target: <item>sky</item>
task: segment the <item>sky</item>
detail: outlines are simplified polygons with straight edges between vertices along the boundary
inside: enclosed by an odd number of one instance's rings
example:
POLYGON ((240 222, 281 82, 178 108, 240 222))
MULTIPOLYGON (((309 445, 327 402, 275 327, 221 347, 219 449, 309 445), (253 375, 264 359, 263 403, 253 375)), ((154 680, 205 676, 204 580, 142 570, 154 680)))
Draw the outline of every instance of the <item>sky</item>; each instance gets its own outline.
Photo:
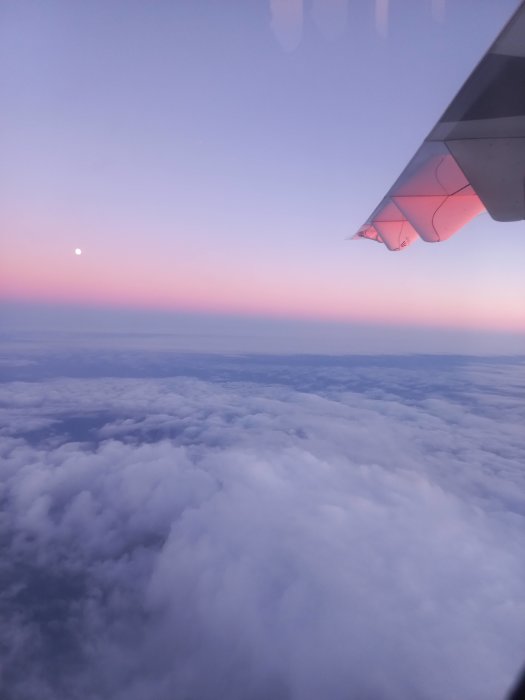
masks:
POLYGON ((515 0, 47 0, 4 0, 0 4, 0 578, 0 696, 13 700, 213 700, 349 700, 504 700, 525 661, 524 527, 525 241, 523 222, 501 224, 483 214, 443 244, 417 243, 399 254, 367 241, 349 241, 408 162, 516 6, 515 0))
POLYGON ((522 665, 525 640, 524 471, 524 359, 438 356, 223 356, 121 348, 60 350, 38 345, 0 351, 0 548, 0 695, 11 700, 172 700, 178 698, 249 700, 315 700, 319 698, 377 700, 503 700, 522 665))
MULTIPOLYGON (((80 327, 87 312, 104 326, 137 312, 135 327, 151 314, 175 314, 172 326, 193 315, 205 330, 210 319, 238 318, 246 336, 260 319, 259 336, 284 323, 309 324, 311 338, 322 323, 382 328, 385 351, 396 349, 406 329, 493 334, 512 352, 525 331, 524 222, 501 224, 484 213, 444 244, 418 243, 402 253, 392 254, 369 242, 344 240, 362 224, 406 164, 517 5, 517 0, 405 0, 264 0, 245 2, 111 0, 69 1, 4 0, 0 8, 0 81, 3 98, 0 114, 0 312, 6 323, 29 327, 39 307, 41 324, 64 329, 72 316, 80 327)), ((315 346, 298 339, 294 348, 315 351, 315 346)), ((455 351, 456 345, 442 342, 437 349, 455 351)))

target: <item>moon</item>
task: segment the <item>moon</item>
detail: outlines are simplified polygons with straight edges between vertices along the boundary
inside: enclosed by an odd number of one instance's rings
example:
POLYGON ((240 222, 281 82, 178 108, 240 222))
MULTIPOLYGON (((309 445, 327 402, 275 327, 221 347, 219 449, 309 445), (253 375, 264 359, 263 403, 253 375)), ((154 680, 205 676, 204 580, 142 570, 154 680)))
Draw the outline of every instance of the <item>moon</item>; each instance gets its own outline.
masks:
POLYGON ((80 256, 82 254, 82 250, 79 248, 75 248, 75 251, 74 251, 77 256, 80 256))

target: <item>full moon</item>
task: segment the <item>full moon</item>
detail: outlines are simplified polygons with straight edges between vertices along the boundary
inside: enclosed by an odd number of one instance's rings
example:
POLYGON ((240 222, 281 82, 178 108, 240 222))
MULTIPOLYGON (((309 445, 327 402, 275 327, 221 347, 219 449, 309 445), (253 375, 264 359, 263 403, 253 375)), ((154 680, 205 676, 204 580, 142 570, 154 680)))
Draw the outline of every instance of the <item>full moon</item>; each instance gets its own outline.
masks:
POLYGON ((75 248, 75 251, 74 251, 76 255, 80 256, 82 254, 82 250, 79 248, 75 248))

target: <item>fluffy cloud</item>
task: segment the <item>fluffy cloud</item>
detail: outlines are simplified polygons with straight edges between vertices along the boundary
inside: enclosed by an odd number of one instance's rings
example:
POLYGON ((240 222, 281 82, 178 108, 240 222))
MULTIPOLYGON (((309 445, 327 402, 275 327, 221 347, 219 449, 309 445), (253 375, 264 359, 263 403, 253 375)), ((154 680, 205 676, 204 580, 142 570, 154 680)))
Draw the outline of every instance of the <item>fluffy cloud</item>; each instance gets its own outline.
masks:
POLYGON ((0 644, 4 695, 15 700, 58 698, 148 698, 311 699, 320 697, 398 700, 455 698, 481 700, 503 696, 522 660, 525 615, 523 529, 525 512, 523 416, 523 362, 470 360, 458 358, 210 358, 122 356, 119 377, 108 376, 102 355, 79 355, 60 365, 67 376, 48 378, 38 361, 24 367, 35 376, 0 386, 5 421, 0 443, 3 552, 0 565, 0 644))

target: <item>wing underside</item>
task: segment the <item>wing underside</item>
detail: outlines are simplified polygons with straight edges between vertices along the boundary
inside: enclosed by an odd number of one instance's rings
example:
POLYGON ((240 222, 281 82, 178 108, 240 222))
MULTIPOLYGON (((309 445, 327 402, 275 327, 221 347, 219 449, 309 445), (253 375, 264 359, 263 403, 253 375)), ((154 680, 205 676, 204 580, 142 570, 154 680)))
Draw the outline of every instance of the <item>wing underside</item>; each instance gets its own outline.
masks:
POLYGON ((427 242, 439 242, 447 239, 485 209, 495 220, 510 221, 525 219, 525 1, 518 9, 466 82, 408 165, 369 218, 353 237, 374 240, 385 245, 390 251, 403 249, 419 238, 427 242))

